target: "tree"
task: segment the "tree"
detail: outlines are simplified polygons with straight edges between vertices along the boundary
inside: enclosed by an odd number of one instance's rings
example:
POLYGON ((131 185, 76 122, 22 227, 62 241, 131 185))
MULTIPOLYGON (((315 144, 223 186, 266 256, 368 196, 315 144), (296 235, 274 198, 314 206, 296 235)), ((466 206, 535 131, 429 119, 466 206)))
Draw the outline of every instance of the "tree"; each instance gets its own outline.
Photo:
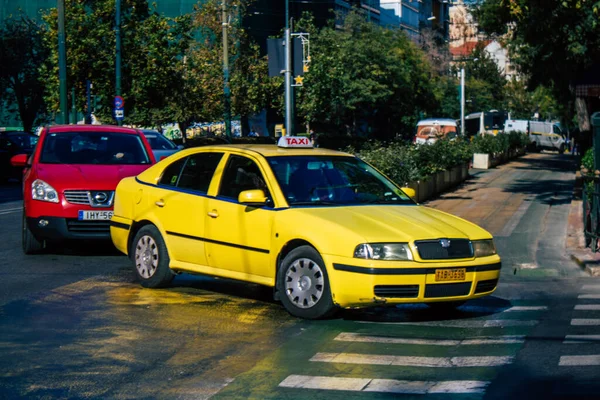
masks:
POLYGON ((431 82, 432 70, 422 53, 401 30, 388 30, 366 21, 358 12, 351 12, 345 18, 341 28, 325 27, 311 37, 311 62, 298 98, 298 110, 308 123, 319 124, 318 128, 331 132, 367 135, 371 129, 377 137, 389 138, 412 130, 420 112, 430 111, 438 107, 431 82))
MULTIPOLYGON (((148 126, 154 126, 167 121, 173 121, 173 111, 168 106, 174 99, 180 97, 183 78, 181 61, 190 44, 190 17, 166 18, 153 11, 146 0, 122 0, 122 95, 125 99, 125 114, 127 123, 148 126)), ((96 113, 102 121, 112 121, 113 96, 115 92, 115 0, 71 0, 65 9, 65 22, 68 76, 67 85, 76 91, 75 105, 81 110, 85 107, 86 80, 92 81, 93 92, 102 96, 101 109, 96 113)), ((52 9, 43 16, 49 28, 44 37, 44 43, 51 55, 42 69, 43 78, 47 84, 46 99, 51 109, 58 110, 59 104, 58 60, 57 47, 57 9, 52 9)))
POLYGON ((24 130, 31 131, 36 120, 46 110, 43 98, 44 84, 39 75, 39 68, 48 56, 48 50, 43 46, 42 39, 44 32, 44 27, 24 15, 5 20, 0 30, 0 58, 2 66, 0 70, 0 101, 16 102, 24 130))
MULTIPOLYGON (((481 28, 490 34, 506 35, 506 40, 514 60, 529 79, 529 86, 533 89, 541 85, 551 88, 559 103, 572 103, 574 97, 573 88, 573 80, 595 65, 600 65, 600 2, 594 0, 481 0, 474 11, 481 28)), ((580 126, 585 121, 580 120, 580 126)))
MULTIPOLYGON (((232 113, 241 118, 243 132, 247 131, 248 116, 258 113, 271 105, 279 83, 269 78, 267 60, 265 56, 260 56, 259 46, 250 40, 241 22, 245 15, 248 1, 243 0, 228 1, 227 12, 230 18, 228 25, 228 46, 232 113)), ((196 92, 203 92, 202 105, 198 106, 204 110, 201 121, 211 121, 221 119, 224 111, 223 71, 222 0, 207 0, 199 7, 193 24, 199 33, 199 40, 190 54, 190 60, 198 67, 190 68, 188 74, 200 84, 195 86, 196 92)))

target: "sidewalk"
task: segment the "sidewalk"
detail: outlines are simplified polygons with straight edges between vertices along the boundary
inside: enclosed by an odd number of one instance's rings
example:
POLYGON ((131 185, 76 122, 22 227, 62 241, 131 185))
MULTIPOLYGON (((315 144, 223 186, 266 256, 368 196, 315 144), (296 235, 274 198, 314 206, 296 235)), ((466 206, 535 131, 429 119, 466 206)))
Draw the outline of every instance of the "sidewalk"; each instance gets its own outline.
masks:
POLYGON ((581 267, 592 276, 600 276, 600 252, 594 253, 590 248, 585 246, 585 242, 583 222, 583 208, 581 196, 582 194, 582 185, 581 174, 577 170, 575 183, 568 221, 568 228, 566 242, 566 250, 568 255, 581 267))

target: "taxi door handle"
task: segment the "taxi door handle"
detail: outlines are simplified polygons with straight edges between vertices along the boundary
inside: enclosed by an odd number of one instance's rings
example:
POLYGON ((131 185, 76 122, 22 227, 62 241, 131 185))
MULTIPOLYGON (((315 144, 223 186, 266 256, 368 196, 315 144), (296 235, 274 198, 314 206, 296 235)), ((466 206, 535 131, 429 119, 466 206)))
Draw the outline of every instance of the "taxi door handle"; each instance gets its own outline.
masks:
POLYGON ((207 215, 213 218, 217 218, 219 215, 217 211, 218 210, 213 210, 209 212, 208 211, 207 215))
POLYGON ((165 205, 165 204, 164 200, 160 199, 162 200, 159 200, 155 202, 156 206, 160 207, 164 207, 165 205))

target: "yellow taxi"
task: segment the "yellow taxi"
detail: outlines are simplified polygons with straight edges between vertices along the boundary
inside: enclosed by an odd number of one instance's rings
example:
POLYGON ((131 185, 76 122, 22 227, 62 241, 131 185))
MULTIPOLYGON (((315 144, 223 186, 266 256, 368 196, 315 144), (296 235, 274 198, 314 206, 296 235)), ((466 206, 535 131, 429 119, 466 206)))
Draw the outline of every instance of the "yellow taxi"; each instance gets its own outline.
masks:
POLYGON ((110 231, 114 245, 130 257, 142 286, 152 288, 167 286, 176 274, 186 272, 229 278, 273 287, 275 296, 293 316, 314 319, 330 316, 337 308, 357 308, 383 304, 418 303, 455 307, 467 300, 491 294, 497 286, 501 265, 491 234, 470 222, 437 210, 418 205, 410 197, 415 191, 400 188, 370 165, 351 154, 313 147, 308 138, 283 136, 277 145, 226 145, 192 148, 178 152, 135 177, 122 179, 117 188, 110 231))

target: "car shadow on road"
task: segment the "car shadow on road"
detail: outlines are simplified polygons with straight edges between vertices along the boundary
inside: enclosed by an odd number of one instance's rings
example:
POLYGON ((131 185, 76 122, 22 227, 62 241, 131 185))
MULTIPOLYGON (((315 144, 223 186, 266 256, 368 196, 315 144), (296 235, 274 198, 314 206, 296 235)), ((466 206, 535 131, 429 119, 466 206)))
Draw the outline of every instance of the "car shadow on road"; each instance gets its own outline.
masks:
POLYGON ((500 313, 510 308, 513 305, 508 300, 493 296, 470 301, 459 307, 455 308, 444 308, 430 307, 425 304, 409 304, 393 306, 377 307, 353 310, 342 310, 337 317, 346 320, 364 322, 419 322, 461 320, 484 317, 500 313))
POLYGON ((119 257, 117 256, 126 257, 123 253, 119 252, 110 241, 71 241, 59 244, 47 244, 47 246, 41 254, 48 255, 56 255, 80 257, 91 256, 112 256, 119 257))

